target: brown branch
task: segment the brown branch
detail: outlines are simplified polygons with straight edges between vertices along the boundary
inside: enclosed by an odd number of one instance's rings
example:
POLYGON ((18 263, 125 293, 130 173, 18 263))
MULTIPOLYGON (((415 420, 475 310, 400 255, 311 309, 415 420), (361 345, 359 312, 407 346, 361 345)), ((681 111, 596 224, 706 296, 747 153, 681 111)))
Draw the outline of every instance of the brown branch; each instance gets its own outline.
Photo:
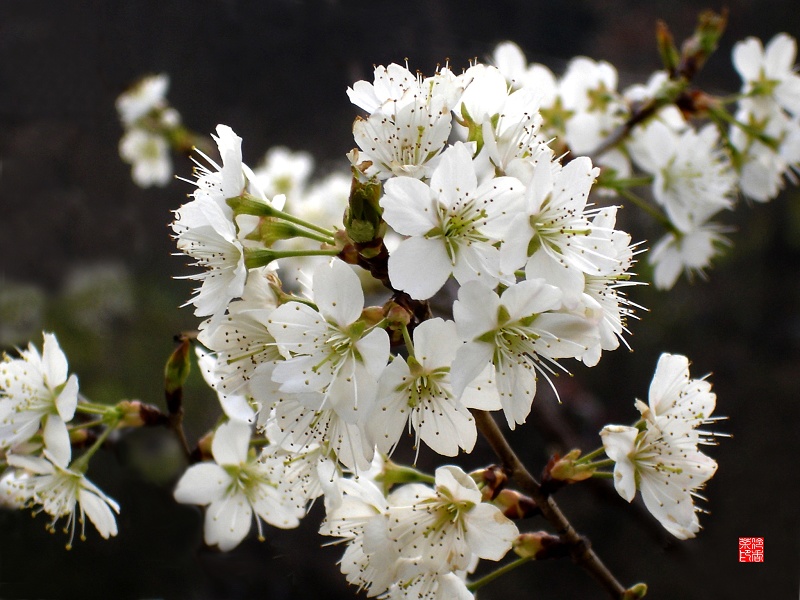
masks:
POLYGON ((519 487, 534 499, 543 515, 555 528, 561 540, 570 547, 572 559, 602 585, 612 598, 621 600, 625 598, 626 590, 605 565, 591 548, 589 541, 577 532, 552 498, 543 492, 539 483, 529 472, 511 447, 490 413, 472 409, 478 428, 519 487))

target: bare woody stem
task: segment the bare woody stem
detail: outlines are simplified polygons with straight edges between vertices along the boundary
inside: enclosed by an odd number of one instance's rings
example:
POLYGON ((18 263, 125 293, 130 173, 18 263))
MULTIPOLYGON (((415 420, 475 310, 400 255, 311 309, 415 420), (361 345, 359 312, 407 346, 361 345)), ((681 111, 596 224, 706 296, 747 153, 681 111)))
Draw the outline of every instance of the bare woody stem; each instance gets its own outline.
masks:
POLYGON ((539 483, 529 472, 511 447, 489 412, 472 409, 479 430, 522 491, 533 498, 544 516, 554 527, 561 540, 570 547, 573 561, 589 573, 608 593, 613 598, 621 600, 625 597, 626 590, 604 564, 591 547, 589 541, 578 533, 551 497, 543 492, 539 483))

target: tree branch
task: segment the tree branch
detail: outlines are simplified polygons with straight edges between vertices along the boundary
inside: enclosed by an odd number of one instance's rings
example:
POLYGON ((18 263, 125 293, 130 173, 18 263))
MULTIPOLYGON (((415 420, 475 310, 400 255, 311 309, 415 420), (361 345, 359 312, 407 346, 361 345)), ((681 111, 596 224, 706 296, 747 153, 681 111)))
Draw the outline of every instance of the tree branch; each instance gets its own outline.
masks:
POLYGON ((585 570, 604 587, 611 597, 622 600, 625 596, 626 590, 604 564, 592 549, 589 541, 578 533, 551 497, 543 493, 540 484, 529 472, 513 450, 490 413, 473 409, 472 411, 479 429, 505 467, 521 489, 535 500, 543 515, 555 528, 562 541, 570 546, 573 561, 585 570))

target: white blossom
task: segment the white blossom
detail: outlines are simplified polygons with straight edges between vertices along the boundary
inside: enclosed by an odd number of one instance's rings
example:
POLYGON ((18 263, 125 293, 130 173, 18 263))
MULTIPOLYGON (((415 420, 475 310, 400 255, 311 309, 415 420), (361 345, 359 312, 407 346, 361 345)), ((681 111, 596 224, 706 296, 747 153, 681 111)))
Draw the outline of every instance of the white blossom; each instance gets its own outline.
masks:
POLYGON ((509 287, 500 296, 480 282, 469 282, 459 290, 458 300, 453 304, 453 311, 459 334, 466 342, 457 352, 451 371, 453 386, 457 397, 489 364, 493 365, 500 401, 510 428, 524 422, 530 411, 537 385, 537 371, 546 374, 549 370, 546 362, 554 363, 557 358, 579 357, 598 342, 599 335, 596 323, 576 315, 556 311, 561 307, 562 292, 542 279, 522 281, 509 287))
POLYGON ((648 261, 654 268, 653 277, 656 287, 666 290, 672 288, 683 271, 691 277, 695 275, 705 277, 704 270, 709 267, 711 259, 718 254, 721 246, 728 244, 728 240, 723 235, 723 228, 714 222, 703 222, 686 232, 673 231, 667 234, 659 240, 648 255, 648 261))
POLYGON ((153 110, 163 108, 165 104, 165 98, 169 83, 169 77, 165 74, 161 74, 144 77, 129 90, 120 95, 115 102, 121 120, 126 127, 130 126, 153 110))
POLYGON ((794 67, 797 51, 797 44, 795 39, 785 33, 779 33, 772 38, 765 49, 759 39, 751 37, 737 43, 733 49, 733 64, 743 80, 742 93, 751 96, 756 103, 764 104, 774 101, 784 109, 796 116, 800 115, 800 77, 795 71, 794 67))
POLYGON ((428 184, 411 178, 393 178, 385 184, 385 194, 380 203, 384 210, 384 220, 398 232, 409 237, 402 241, 389 257, 388 268, 392 285, 418 299, 428 299, 442 287, 452 273, 460 284, 475 279, 485 279, 493 287, 501 277, 498 251, 494 245, 504 234, 509 222, 518 211, 522 195, 522 184, 512 177, 499 177, 479 185, 468 147, 462 143, 457 143, 444 153, 428 184))
POLYGON ((313 280, 313 298, 317 308, 298 302, 290 302, 279 307, 270 315, 267 326, 286 360, 278 363, 272 375, 273 380, 281 384, 280 391, 300 393, 321 392, 321 404, 314 409, 332 409, 344 420, 354 424, 369 413, 376 398, 378 387, 378 378, 385 367, 389 357, 389 339, 386 331, 378 327, 370 327, 360 319, 364 304, 364 298, 360 283, 352 269, 340 260, 335 259, 329 263, 321 265, 315 270, 313 280))
POLYGON ((720 147, 717 129, 714 125, 709 125, 697 132, 690 128, 679 134, 660 121, 654 121, 645 127, 636 129, 637 135, 628 146, 636 160, 644 170, 654 175, 653 192, 656 201, 664 207, 671 222, 681 231, 689 231, 710 213, 733 207, 732 197, 736 189, 736 175, 727 156, 720 147))
POLYGON ((442 466, 435 471, 435 488, 417 484, 408 484, 391 493, 385 517, 388 524, 388 536, 401 557, 409 559, 416 573, 466 570, 473 562, 474 557, 496 561, 501 560, 510 549, 513 541, 519 534, 516 525, 504 516, 497 506, 482 502, 481 493, 473 479, 457 466, 442 466))
POLYGON ((20 357, 16 359, 5 356, 0 365, 0 451, 30 440, 42 428, 44 446, 59 462, 67 465, 71 449, 68 431, 66 423, 73 418, 78 402, 78 382, 76 374, 69 375, 67 360, 53 333, 43 333, 44 342, 41 356, 33 344, 29 344, 28 349, 20 351, 20 357))
POLYGON ((169 144, 162 134, 149 132, 140 128, 132 128, 125 132, 119 144, 119 152, 122 159, 132 165, 132 178, 139 187, 164 186, 168 184, 172 178, 173 168, 169 144))
POLYGON ((41 510, 53 517, 48 529, 54 532, 56 522, 63 517, 67 519, 64 529, 70 536, 67 547, 71 547, 77 523, 81 524, 80 538, 85 540, 85 517, 89 519, 104 539, 117 535, 117 524, 113 513, 119 513, 119 505, 107 496, 81 473, 68 468, 69 454, 59 458, 45 450, 45 457, 21 456, 10 454, 6 457, 8 464, 22 472, 10 485, 15 489, 19 499, 36 511, 41 510))
POLYGON ((615 461, 614 484, 618 493, 630 503, 639 489, 646 507, 671 534, 681 539, 693 538, 700 528, 693 499, 697 492, 716 471, 716 462, 697 449, 698 443, 708 442, 709 433, 695 430, 699 426, 712 421, 709 417, 715 406, 715 396, 710 391, 710 384, 702 380, 692 380, 689 375, 688 361, 685 357, 662 354, 650 388, 649 406, 636 401, 643 418, 638 427, 611 425, 604 427, 601 433, 606 454, 615 461))
POLYGON ((259 461, 255 455, 248 452, 251 430, 248 424, 237 421, 227 421, 216 430, 212 444, 214 463, 206 462, 191 466, 180 479, 173 495, 178 502, 206 506, 204 529, 205 542, 209 545, 218 545, 222 551, 231 550, 243 540, 250 530, 254 513, 260 538, 263 538, 261 520, 276 527, 286 529, 297 527, 305 512, 303 499, 297 499, 289 486, 271 477, 278 467, 259 461))
POLYGON ((489 401, 497 397, 496 389, 486 377, 481 384, 471 386, 460 400, 454 395, 448 373, 460 343, 454 322, 436 318, 420 323, 414 330, 414 354, 406 360, 398 355, 385 370, 381 378, 377 404, 368 421, 369 429, 380 452, 388 453, 394 448, 406 426, 415 433, 415 448, 422 441, 437 453, 447 456, 456 456, 460 448, 467 452, 471 452, 477 438, 476 424, 468 408, 472 407, 472 396, 489 396, 489 401))
POLYGON ((220 319, 228 305, 232 300, 241 296, 247 279, 247 269, 245 263, 244 248, 238 239, 235 225, 220 204, 207 196, 201 196, 184 205, 175 212, 176 219, 172 225, 178 249, 195 260, 194 265, 206 269, 200 273, 184 277, 202 282, 201 287, 195 290, 195 296, 185 304, 195 304, 195 316, 213 316, 215 321, 220 319))

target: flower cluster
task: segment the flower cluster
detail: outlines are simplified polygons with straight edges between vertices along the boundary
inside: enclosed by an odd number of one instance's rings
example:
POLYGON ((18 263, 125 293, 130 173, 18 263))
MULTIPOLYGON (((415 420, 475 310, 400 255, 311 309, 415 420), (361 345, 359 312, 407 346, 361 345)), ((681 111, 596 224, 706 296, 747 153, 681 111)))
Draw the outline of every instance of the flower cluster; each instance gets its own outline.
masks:
POLYGON ((166 95, 169 84, 169 77, 165 74, 144 77, 128 90, 118 97, 116 104, 120 119, 125 131, 119 145, 119 152, 122 159, 132 165, 132 179, 140 187, 158 186, 162 187, 168 184, 173 174, 173 166, 170 152, 173 138, 177 136, 181 130, 179 113, 167 104, 166 95))
POLYGON ((618 92, 616 71, 612 65, 582 57, 573 58, 560 80, 545 65, 527 63, 520 49, 510 42, 496 47, 493 60, 514 90, 537 89, 539 96, 543 139, 554 139, 557 152, 589 153, 604 170, 601 183, 605 190, 621 194, 627 200, 639 202, 629 188, 648 185, 655 204, 647 207, 663 224, 668 232, 654 247, 648 258, 654 269, 654 283, 660 288, 671 289, 682 272, 701 274, 725 242, 724 227, 710 220, 722 210, 733 208, 737 190, 756 201, 769 201, 781 190, 784 177, 791 178, 800 165, 800 77, 792 70, 796 55, 796 41, 786 34, 778 34, 764 49, 760 41, 752 37, 734 46, 733 63, 744 82, 735 112, 729 114, 721 102, 708 96, 690 95, 686 75, 676 72, 657 71, 646 85, 636 85, 618 92), (694 105, 679 111, 673 101, 680 99, 694 105), (617 139, 615 144, 606 144, 607 139, 617 139), (627 135, 615 138, 622 131, 627 135))
POLYGON ((456 466, 445 466, 437 469, 433 487, 417 483, 401 486, 385 496, 377 486, 366 477, 345 480, 341 487, 344 494, 340 505, 330 510, 321 528, 320 534, 339 538, 348 545, 340 564, 348 582, 366 591, 369 597, 380 595, 384 598, 473 598, 465 583, 466 575, 475 569, 479 559, 498 561, 504 557, 519 534, 517 527, 494 505, 482 501, 481 492, 473 479, 456 466))
POLYGON ((718 463, 698 450, 698 445, 713 443, 714 434, 698 428, 717 420, 711 417, 716 405, 716 395, 711 392, 711 384, 704 379, 690 379, 688 358, 664 353, 660 358, 650 387, 648 405, 638 400, 635 404, 643 419, 635 426, 607 425, 601 432, 605 452, 614 462, 614 484, 617 491, 628 503, 632 501, 638 488, 647 508, 669 532, 680 539, 693 538, 700 529, 693 498, 698 497, 697 493, 716 472, 718 463))
POLYGON ((617 209, 595 207, 587 200, 598 171, 588 158, 559 161, 539 133, 542 118, 532 91, 510 91, 497 67, 475 65, 458 76, 444 68, 428 79, 394 65, 376 68, 375 81, 355 83, 350 99, 370 114, 354 123, 353 179, 347 183, 344 229, 337 229, 329 213, 302 208, 311 160, 279 150, 270 151, 262 168, 252 170, 242 161, 241 140, 229 127, 218 125, 215 138, 222 164, 201 153, 191 200, 177 210, 173 228, 178 248, 203 270, 190 277, 202 283, 191 300, 197 316, 205 317, 197 339, 210 351, 199 358, 207 380, 217 393, 227 420, 214 431, 210 460, 190 466, 177 485, 176 500, 205 507, 205 541, 226 551, 241 543, 255 522, 262 537, 262 522, 281 528, 295 527, 310 503, 322 495, 328 516, 321 532, 348 542, 341 566, 349 581, 383 597, 471 597, 465 580, 480 558, 498 561, 509 551, 519 531, 460 468, 439 468, 432 488, 417 482, 381 492, 369 479, 383 455, 392 452, 408 430, 418 453, 423 445, 449 458, 473 449, 478 435, 473 410, 502 410, 511 428, 527 420, 540 374, 548 378, 566 357, 596 365, 603 351, 618 348, 633 306, 624 295, 635 253, 629 234, 615 228, 617 209), (366 267, 393 295, 383 306, 367 306, 362 281, 346 261, 366 267), (320 256, 299 296, 285 289, 280 278, 292 261, 320 256), (459 287, 451 318, 422 316, 430 298, 456 283, 459 287), (260 451, 248 446, 254 435, 260 451))
POLYGON ((69 375, 67 360, 53 334, 45 333, 41 355, 33 343, 16 358, 5 356, 0 365, 0 458, 8 468, 2 476, 3 503, 15 507, 31 507, 36 512, 44 512, 53 518, 49 527, 53 531, 59 519, 66 518, 65 530, 70 534, 68 548, 72 544, 77 523, 81 523, 81 538, 84 538, 85 516, 89 518, 104 539, 116 535, 117 529, 114 513, 119 511, 118 505, 84 476, 90 452, 73 462, 69 423, 74 419, 78 404, 78 381, 76 375, 69 375))
MULTIPOLYGON (((340 564, 347 581, 378 598, 470 598, 483 581, 467 583, 480 559, 499 561, 513 548, 523 560, 561 555, 578 547, 571 528, 543 508, 553 490, 597 475, 612 477, 617 492, 630 503, 639 490, 645 505, 670 533, 684 540, 700 531, 694 499, 716 470, 716 462, 698 449, 715 438, 705 428, 717 401, 706 379, 691 379, 685 356, 662 354, 650 387, 649 404, 635 401, 642 418, 633 426, 608 425, 601 430, 603 447, 581 458, 579 448, 549 462, 540 485, 505 453, 504 460, 530 498, 511 488, 501 468, 468 474, 455 466, 440 466, 432 476, 392 464, 387 457, 408 438, 417 454, 425 448, 448 458, 473 451, 480 429, 498 448, 496 424, 484 411, 500 411, 510 430, 528 421, 541 377, 559 394, 551 376, 568 370, 568 358, 595 367, 604 353, 626 344, 627 325, 638 306, 625 296, 640 247, 617 224, 616 198, 651 215, 667 231, 648 256, 657 288, 671 288, 682 273, 702 274, 726 238, 715 216, 734 207, 739 192, 758 201, 769 201, 800 166, 800 77, 793 72, 796 41, 781 33, 766 46, 751 38, 734 47, 734 65, 744 80, 740 95, 730 101, 692 88, 692 79, 721 34, 723 18, 705 14, 692 42, 679 53, 666 32, 659 39, 665 66, 645 83, 619 92, 615 67, 584 57, 573 58, 562 77, 527 59, 511 42, 497 46, 490 64, 472 64, 458 74, 447 65, 427 76, 398 64, 376 66, 371 81, 356 81, 346 94, 362 114, 354 121, 350 173, 312 182, 312 157, 274 147, 254 170, 243 161, 242 138, 222 124, 212 137, 220 157, 198 149, 191 198, 176 211, 172 229, 178 250, 192 260, 198 287, 189 302, 202 320, 197 335, 199 365, 225 416, 194 453, 173 494, 178 502, 205 507, 205 542, 227 552, 243 542, 253 527, 294 528, 319 498, 327 513, 320 532, 346 545, 340 564), (522 519, 541 510, 560 534, 521 534, 509 517, 522 519)), ((81 475, 94 448, 71 465, 68 422, 77 408, 77 385, 53 339, 46 336, 43 358, 32 348, 1 368, 0 447, 10 468, 0 480, 14 502, 39 505, 56 519, 67 514, 74 529, 77 502, 105 537, 115 534, 114 504, 81 475)), ((164 184, 171 168, 166 148, 187 135, 165 100, 166 76, 148 78, 117 101, 126 132, 119 151, 134 164, 134 180, 141 185, 164 184)), ((174 429, 180 411, 171 406, 168 422, 174 429)))

